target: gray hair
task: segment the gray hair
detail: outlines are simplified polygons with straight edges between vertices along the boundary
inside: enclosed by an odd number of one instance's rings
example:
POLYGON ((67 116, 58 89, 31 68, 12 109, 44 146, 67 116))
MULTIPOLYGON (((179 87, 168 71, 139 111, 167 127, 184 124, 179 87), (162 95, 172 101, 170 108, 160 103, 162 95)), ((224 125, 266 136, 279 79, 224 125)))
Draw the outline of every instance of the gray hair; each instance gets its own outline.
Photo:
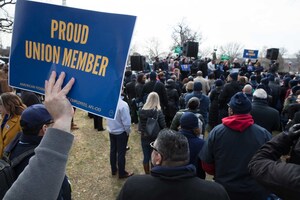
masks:
POLYGON ((173 166, 179 166, 187 164, 189 161, 189 154, 190 154, 189 150, 189 146, 187 138, 183 135, 176 132, 170 129, 164 129, 162 130, 161 130, 156 140, 157 148, 162 155, 163 159, 163 161, 169 163, 166 165, 173 166))

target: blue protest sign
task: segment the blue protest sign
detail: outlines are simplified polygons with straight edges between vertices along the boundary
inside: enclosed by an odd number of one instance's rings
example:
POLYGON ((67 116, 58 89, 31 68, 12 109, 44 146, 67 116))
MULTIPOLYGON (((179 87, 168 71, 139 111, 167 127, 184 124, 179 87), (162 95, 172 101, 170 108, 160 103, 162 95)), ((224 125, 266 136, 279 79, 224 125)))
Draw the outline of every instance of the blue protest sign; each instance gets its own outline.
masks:
POLYGON ((66 72, 65 83, 73 76, 76 81, 68 97, 73 106, 95 114, 110 118, 114 118, 116 109, 118 102, 129 48, 134 28, 136 17, 134 16, 106 13, 85 10, 29 1, 17 1, 15 13, 10 59, 9 82, 10 86, 43 94, 44 92, 44 82, 50 75, 51 71, 55 70, 58 74, 62 71, 66 72))
POLYGON ((258 50, 252 50, 244 49, 243 58, 257 59, 258 57, 258 50))
POLYGON ((184 71, 190 71, 190 67, 193 65, 190 64, 181 64, 181 70, 184 71))

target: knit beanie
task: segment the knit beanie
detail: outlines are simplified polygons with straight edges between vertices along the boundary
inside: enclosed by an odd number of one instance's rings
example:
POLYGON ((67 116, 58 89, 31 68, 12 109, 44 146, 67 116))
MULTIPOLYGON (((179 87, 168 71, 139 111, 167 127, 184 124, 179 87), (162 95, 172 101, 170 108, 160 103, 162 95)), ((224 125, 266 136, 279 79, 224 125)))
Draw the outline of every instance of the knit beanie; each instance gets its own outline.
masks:
POLYGON ((199 128, 198 119, 196 115, 194 113, 190 112, 184 112, 180 119, 180 125, 182 129, 191 130, 196 129, 194 128, 199 128))
POLYGON ((236 72, 234 72, 229 75, 233 80, 237 81, 238 77, 238 73, 236 72))
POLYGON ((223 85, 223 81, 221 79, 217 79, 214 84, 216 85, 214 86, 222 86, 223 85))
POLYGON ((196 91, 202 91, 202 86, 201 82, 194 82, 194 86, 193 90, 196 91))
POLYGON ((250 113, 251 109, 252 109, 252 105, 250 101, 247 96, 243 93, 242 92, 238 92, 232 97, 228 105, 233 110, 234 114, 245 114, 250 113))

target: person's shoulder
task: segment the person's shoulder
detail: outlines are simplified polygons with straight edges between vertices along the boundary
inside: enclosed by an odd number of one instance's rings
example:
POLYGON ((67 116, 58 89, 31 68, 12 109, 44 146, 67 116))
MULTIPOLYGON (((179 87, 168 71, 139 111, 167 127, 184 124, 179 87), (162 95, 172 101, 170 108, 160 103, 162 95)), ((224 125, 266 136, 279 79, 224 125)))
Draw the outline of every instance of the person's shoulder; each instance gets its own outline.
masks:
POLYGON ((257 135, 262 135, 264 134, 268 136, 268 137, 272 137, 271 133, 269 131, 262 127, 257 124, 254 123, 251 127, 252 131, 250 131, 257 135))
POLYGON ((186 102, 187 101, 194 96, 194 95, 193 91, 192 93, 186 93, 185 98, 186 102))
POLYGON ((118 109, 121 110, 125 109, 130 106, 128 104, 124 99, 120 99, 118 103, 119 104, 118 109))
POLYGON ((211 181, 200 179, 198 179, 197 189, 198 191, 196 192, 201 192, 203 199, 218 200, 229 200, 229 198, 226 191, 223 186, 218 183, 211 181), (206 197, 208 198, 205 198, 206 197))
POLYGON ((209 138, 216 137, 216 136, 220 137, 229 130, 231 129, 227 127, 221 123, 221 124, 218 125, 213 128, 209 133, 209 138))

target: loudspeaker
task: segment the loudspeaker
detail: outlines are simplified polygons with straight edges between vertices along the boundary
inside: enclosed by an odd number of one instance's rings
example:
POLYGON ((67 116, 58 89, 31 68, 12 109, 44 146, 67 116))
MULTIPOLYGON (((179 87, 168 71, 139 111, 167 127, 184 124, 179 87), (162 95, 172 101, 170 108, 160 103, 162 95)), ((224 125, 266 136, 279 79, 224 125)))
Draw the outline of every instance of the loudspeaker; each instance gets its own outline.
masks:
POLYGON ((198 47, 199 43, 197 42, 189 42, 191 41, 184 43, 183 46, 183 55, 189 57, 194 57, 196 58, 198 54, 198 47))
POLYGON ((145 61, 145 57, 143 56, 132 56, 130 57, 131 69, 133 71, 143 71, 144 69, 145 61))
POLYGON ((267 49, 267 51, 266 58, 272 60, 277 60, 279 53, 279 49, 277 48, 269 48, 271 49, 267 49))

